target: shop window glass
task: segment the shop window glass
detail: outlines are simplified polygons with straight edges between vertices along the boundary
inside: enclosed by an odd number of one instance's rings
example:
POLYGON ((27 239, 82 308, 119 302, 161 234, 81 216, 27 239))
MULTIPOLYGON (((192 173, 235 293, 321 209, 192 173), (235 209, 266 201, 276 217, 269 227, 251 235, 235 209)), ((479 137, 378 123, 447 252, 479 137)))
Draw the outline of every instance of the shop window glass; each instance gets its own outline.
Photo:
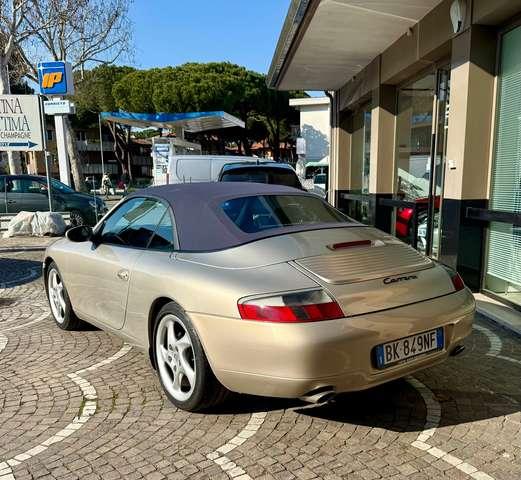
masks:
POLYGON ((371 132, 371 109, 369 104, 354 114, 353 119, 352 148, 351 146, 351 191, 363 193, 369 193, 370 150, 371 132))
MULTIPOLYGON (((495 148, 491 184, 490 209, 516 213, 521 213, 521 28, 517 28, 504 35, 502 41, 497 110, 495 148)), ((505 223, 491 222, 489 228, 485 289, 521 305, 521 227, 505 223)))
MULTIPOLYGON (((355 113, 352 118, 353 124, 353 128, 351 148, 351 192, 356 193, 369 194, 370 157, 371 135, 371 106, 368 104, 355 113)), ((359 202, 356 204, 352 205, 349 211, 351 215, 360 222, 368 224, 371 223, 370 210, 368 202, 359 202)))
POLYGON ((396 171, 398 197, 408 200, 427 199, 429 194, 430 157, 432 134, 433 110, 433 101, 436 85, 436 73, 429 73, 421 78, 400 88, 398 95, 396 171))

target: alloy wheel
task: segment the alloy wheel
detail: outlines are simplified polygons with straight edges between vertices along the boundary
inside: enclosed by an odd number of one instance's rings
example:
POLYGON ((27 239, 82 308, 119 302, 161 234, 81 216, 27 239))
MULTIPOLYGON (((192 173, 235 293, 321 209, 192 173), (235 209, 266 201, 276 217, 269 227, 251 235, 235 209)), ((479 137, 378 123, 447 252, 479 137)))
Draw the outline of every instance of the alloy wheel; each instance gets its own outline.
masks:
POLYGON ((64 295, 64 286, 62 280, 58 271, 54 268, 50 270, 48 277, 48 294, 50 301, 51 310, 56 321, 61 324, 64 322, 66 313, 66 303, 64 295))
POLYGON ((195 354, 191 338, 185 325, 181 319, 176 316, 171 314, 166 314, 160 321, 157 331, 155 343, 155 355, 159 373, 163 385, 170 395, 180 402, 187 401, 191 396, 194 390, 196 382, 196 375, 195 354))
POLYGON ((80 212, 72 211, 70 214, 70 221, 73 226, 80 226, 85 224, 84 219, 80 212))

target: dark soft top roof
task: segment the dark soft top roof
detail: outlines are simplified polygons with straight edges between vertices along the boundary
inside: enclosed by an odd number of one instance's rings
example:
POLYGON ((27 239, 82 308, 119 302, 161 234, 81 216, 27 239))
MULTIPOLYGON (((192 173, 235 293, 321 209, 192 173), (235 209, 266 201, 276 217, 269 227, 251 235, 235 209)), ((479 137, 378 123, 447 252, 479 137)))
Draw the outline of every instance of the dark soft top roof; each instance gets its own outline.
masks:
MULTIPOLYGON (((311 196, 320 199, 315 195, 294 188, 279 185, 244 182, 208 182, 185 184, 173 184, 148 188, 134 192, 126 198, 147 196, 159 198, 171 205, 174 213, 180 249, 186 251, 210 251, 227 249, 259 239, 270 237, 286 233, 310 230, 309 226, 301 226, 274 228, 251 234, 242 231, 230 220, 221 208, 222 203, 227 200, 240 197, 262 195, 298 195, 311 196)), ((345 227, 354 223, 345 223, 313 225, 312 229, 339 227, 345 227)))

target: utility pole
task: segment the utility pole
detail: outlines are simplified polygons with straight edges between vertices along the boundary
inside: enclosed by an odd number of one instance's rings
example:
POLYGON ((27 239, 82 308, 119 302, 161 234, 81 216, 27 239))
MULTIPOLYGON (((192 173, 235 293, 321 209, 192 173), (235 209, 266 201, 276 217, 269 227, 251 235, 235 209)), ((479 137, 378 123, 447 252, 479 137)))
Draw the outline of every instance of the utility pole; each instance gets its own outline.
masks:
MULTIPOLYGON (((69 186, 71 185, 69 162, 66 145, 66 134, 63 115, 54 115, 55 122, 56 138, 60 179, 61 182, 69 186)), ((62 100, 59 96, 58 98, 54 98, 54 100, 62 100)))

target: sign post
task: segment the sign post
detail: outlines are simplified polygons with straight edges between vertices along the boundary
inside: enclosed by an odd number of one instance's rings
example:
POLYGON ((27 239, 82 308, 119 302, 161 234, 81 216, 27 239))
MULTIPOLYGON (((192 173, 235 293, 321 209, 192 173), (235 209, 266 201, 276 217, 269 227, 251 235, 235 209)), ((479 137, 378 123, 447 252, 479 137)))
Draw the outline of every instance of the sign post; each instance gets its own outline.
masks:
POLYGON ((38 64, 38 72, 40 91, 41 95, 47 95, 53 97, 51 101, 47 103, 47 109, 54 114, 60 179, 64 183, 69 186, 71 185, 70 172, 66 143, 66 136, 64 115, 70 113, 70 104, 63 102, 63 95, 74 95, 74 90, 72 70, 70 63, 62 61, 56 61, 54 62, 43 62, 38 64))

